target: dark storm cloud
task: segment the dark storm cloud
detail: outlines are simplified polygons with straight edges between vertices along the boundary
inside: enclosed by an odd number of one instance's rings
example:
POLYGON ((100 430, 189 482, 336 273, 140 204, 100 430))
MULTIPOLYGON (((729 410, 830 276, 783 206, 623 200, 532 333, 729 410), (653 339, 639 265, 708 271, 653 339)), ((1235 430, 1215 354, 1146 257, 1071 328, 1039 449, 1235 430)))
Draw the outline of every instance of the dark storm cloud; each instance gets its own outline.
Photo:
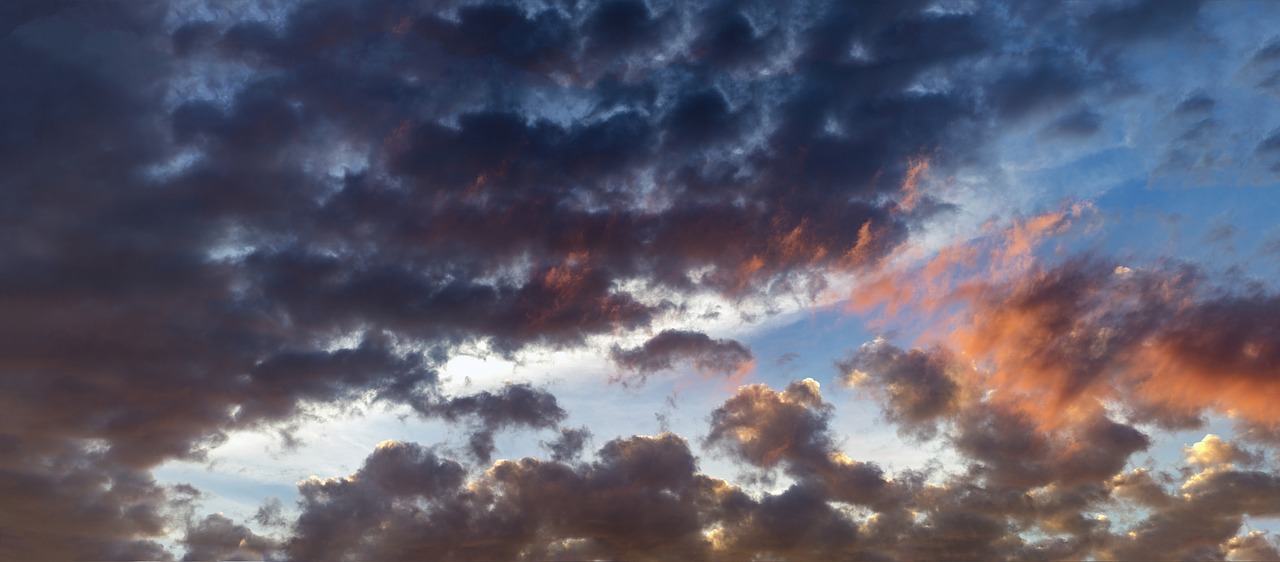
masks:
POLYGON ((527 425, 533 427, 551 427, 568 415, 558 404, 554 395, 526 384, 510 384, 503 387, 499 392, 485 391, 471 395, 453 397, 437 402, 431 402, 417 406, 428 415, 442 417, 449 422, 474 417, 487 427, 495 428, 513 425, 527 425))
POLYGON ((697 16, 697 35, 690 48, 690 55, 694 60, 732 68, 759 63, 765 57, 781 47, 779 30, 762 28, 759 21, 754 22, 741 10, 743 3, 729 1, 712 4, 697 16))
POLYGON ((1217 483, 1250 499, 1268 497, 1275 475, 1236 468, 1256 466, 1254 453, 1211 435, 1188 449, 1188 466, 1179 476, 1163 473, 1157 479, 1144 470, 1121 473, 1133 455, 1148 448, 1153 441, 1132 423, 1171 428, 1200 427, 1203 413, 1213 410, 1235 417, 1247 438, 1266 443, 1277 425, 1268 404, 1276 391, 1269 352, 1278 340, 1270 311, 1277 296, 1256 282, 1216 282, 1203 271, 1185 263, 1156 262, 1139 269, 1118 267, 1086 253, 1050 264, 1029 263, 1004 270, 978 268, 975 278, 960 273, 973 257, 990 249, 992 259, 1037 237, 1031 231, 1050 228, 1062 215, 1051 215, 1037 227, 1015 226, 993 245, 945 250, 935 262, 898 280, 912 289, 895 293, 904 298, 964 304, 963 323, 942 327, 941 351, 901 351, 881 340, 862 347, 841 368, 845 380, 884 395, 887 417, 911 431, 918 419, 905 416, 913 405, 947 404, 946 408, 930 408, 920 416, 970 464, 968 472, 913 495, 913 509, 938 505, 927 519, 938 532, 950 519, 983 531, 952 536, 945 550, 931 550, 922 528, 900 527, 919 534, 904 547, 915 549, 913 557, 937 556, 920 553, 959 552, 978 558, 1019 556, 1134 559, 1155 551, 1160 558, 1201 557, 1220 559, 1249 540, 1237 535, 1246 514, 1270 512, 1266 505, 1255 506, 1218 490, 1217 483), (1115 502, 1136 504, 1155 513, 1132 529, 1112 529, 1112 522, 1097 515, 1115 502), (1016 530, 1030 527, 1065 538, 1026 544, 1016 530), (930 284, 958 275, 957 292, 930 284), (1189 530, 1194 512, 1207 524, 1189 530), (1197 488, 1216 501, 1195 501, 1197 488), (1111 418, 1108 408, 1125 417, 1124 423, 1111 418), (1181 482, 1177 495, 1163 488, 1181 482), (965 357, 963 365, 947 357, 965 357))
POLYGON ((513 65, 535 69, 554 68, 556 64, 563 64, 575 48, 572 24, 560 11, 549 9, 533 12, 512 5, 480 4, 459 7, 454 20, 431 15, 420 18, 414 23, 413 31, 426 39, 437 41, 446 52, 459 56, 494 56, 513 65))
POLYGON ((792 383, 780 393, 764 385, 757 384, 744 387, 711 414, 711 430, 707 437, 708 443, 719 446, 754 465, 769 468, 785 462, 807 467, 823 464, 835 447, 828 429, 832 406, 823 401, 816 381, 808 379, 792 383))
POLYGON ((588 10, 582 30, 588 52, 595 52, 605 56, 622 54, 635 49, 651 46, 660 41, 664 32, 667 18, 662 15, 654 13, 644 0, 607 0, 588 10))
POLYGON ((673 369, 686 362, 702 372, 728 375, 738 374, 754 365, 754 355, 746 346, 733 339, 714 339, 700 332, 676 330, 664 330, 637 347, 628 349, 615 345, 611 351, 611 358, 621 368, 638 374, 641 380, 654 373, 673 369))
MULTIPOLYGON (((472 453, 487 459, 495 431, 510 427, 554 428, 566 415, 547 392, 521 385, 470 396, 441 396, 435 371, 460 344, 484 343, 508 357, 530 347, 575 348, 598 336, 647 328, 696 292, 739 298, 817 294, 827 272, 869 269, 911 237, 913 225, 941 207, 897 205, 910 162, 928 153, 939 170, 982 161, 1000 122, 1076 103, 1117 62, 1077 60, 1075 42, 1118 40, 1121 25, 1147 40, 1186 26, 1195 6, 1101 8, 1086 20, 1089 37, 1029 32, 987 7, 944 15, 923 2, 663 5, 626 0, 526 8, 490 4, 427 12, 401 2, 311 2, 259 21, 219 6, 210 21, 168 21, 189 12, 165 3, 7 4, 0 12, 0 224, 0 425, 9 433, 0 504, 34 506, 40 489, 53 499, 4 519, 0 554, 16 558, 159 558, 165 493, 145 470, 171 459, 198 459, 233 431, 289 421, 305 405, 375 397, 476 428, 472 453), (1030 37, 1035 46, 1017 54, 1016 68, 981 62, 1009 56, 1002 44, 1030 37)), ((760 503, 694 473, 673 436, 610 443, 587 471, 536 461, 495 465, 494 484, 522 490, 561 478, 579 487, 580 517, 557 518, 540 504, 519 504, 532 519, 468 519, 406 543, 413 526, 343 527, 337 513, 367 521, 414 508, 389 498, 409 494, 424 502, 524 501, 464 496, 460 465, 423 451, 374 453, 365 478, 304 484, 304 515, 290 549, 300 559, 324 554, 323 539, 360 555, 426 552, 458 531, 455 555, 512 556, 519 549, 466 550, 508 532, 550 556, 642 551, 678 557, 707 548, 691 497, 720 506, 726 545, 808 557, 807 545, 848 546, 857 526, 819 499, 890 504, 878 467, 834 457, 822 398, 799 387, 726 406, 721 423, 749 428, 733 408, 758 408, 792 424, 789 434, 763 436, 783 454, 721 431, 716 438, 746 459, 769 466, 781 461, 800 485, 760 503), (528 521, 544 521, 568 540, 589 520, 596 542, 544 542, 528 521), (403 489, 379 470, 398 463, 429 473, 403 489), (668 463, 671 481, 641 482, 633 463, 668 463), (360 529, 381 533, 407 551, 361 541, 360 529), (610 492, 636 499, 636 514, 600 498, 610 492)), ((1232 350, 1228 341, 1187 342, 1176 326, 1159 333, 1197 369, 1222 360, 1246 383, 1263 380, 1270 344, 1232 350)), ((248 549, 267 548, 238 523, 212 518, 191 529, 192 553, 217 557, 239 536, 248 549)), ((1267 331, 1269 302, 1224 302, 1208 319, 1241 310, 1246 329, 1267 331)), ((731 342, 697 343, 695 365, 710 347, 716 365, 750 356, 731 342)), ((1061 14, 1043 24, 1071 31, 1061 14)))

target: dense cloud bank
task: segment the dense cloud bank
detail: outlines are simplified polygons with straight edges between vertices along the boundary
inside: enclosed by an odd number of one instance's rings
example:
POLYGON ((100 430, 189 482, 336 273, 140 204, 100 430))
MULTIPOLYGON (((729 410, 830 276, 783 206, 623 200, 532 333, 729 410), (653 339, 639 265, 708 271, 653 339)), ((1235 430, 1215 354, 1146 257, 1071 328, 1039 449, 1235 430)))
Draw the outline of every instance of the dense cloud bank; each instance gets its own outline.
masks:
MULTIPOLYGON (((885 417, 910 438, 945 441, 972 465, 962 475, 888 474, 872 459, 851 459, 831 429, 834 409, 811 379, 776 390, 748 384, 712 412, 703 447, 789 488, 761 494, 700 472, 690 438, 669 434, 612 439, 585 460, 589 429, 561 427, 569 415, 548 389, 528 382, 459 395, 443 391, 439 371, 461 346, 481 346, 509 359, 531 349, 596 349, 637 385, 659 372, 693 371, 742 377, 756 356, 739 341, 666 325, 697 313, 693 299, 710 296, 730 302, 813 302, 837 276, 858 278, 871 304, 904 273, 893 269, 916 235, 957 208, 917 185, 922 169, 944 174, 990 164, 1000 131, 1047 122, 1044 138, 1086 139, 1108 124, 1105 104, 1142 95, 1123 54, 1146 44, 1214 40, 1198 2, 1136 2, 1050 7, 1034 3, 665 2, 615 1, 522 4, 19 2, 0 7, 0 478, 0 559, 165 559, 165 540, 179 540, 189 559, 266 556, 294 559, 653 558, 1031 558, 1126 557, 1165 549, 1169 556, 1273 556, 1268 536, 1239 533, 1243 517, 1276 514, 1277 474, 1233 465, 1258 454, 1243 449, 1182 476, 1124 470, 1130 457, 1150 446, 1149 427, 1195 427, 1206 412, 1235 415, 1259 437, 1280 434, 1270 406, 1279 397, 1280 299, 1265 287, 1218 289, 1193 265, 1161 264, 1124 274, 1097 256, 1037 266, 953 293, 972 314, 948 337, 916 350, 876 342, 853 352, 840 379, 882 399, 885 417), (411 443, 384 443, 353 476, 303 482, 295 522, 268 508, 256 523, 198 513, 199 489, 155 482, 150 470, 169 460, 200 460, 234 433, 289 424, 311 405, 388 402, 467 430, 470 456, 457 460, 411 443), (558 431, 549 459, 494 460, 497 431, 558 431), (1112 528, 1097 514, 1116 501, 1137 501, 1147 512, 1131 533, 1112 528), (1028 412, 1008 397, 1035 391, 1048 397, 1044 412, 1028 412), (641 336, 637 347, 614 345, 614 336, 641 336)), ((1190 94, 1169 111, 1169 123, 1187 130, 1168 149, 1166 172, 1214 161, 1203 140, 1217 138, 1212 97, 1190 94)), ((1252 48, 1241 66, 1261 93, 1276 93, 1275 42, 1252 48)), ((1276 171, 1276 133, 1241 135, 1258 166, 1276 171)), ((1055 228, 1032 220, 996 257, 1018 266, 1029 253, 1016 242, 1055 228)))
POLYGON ((828 425, 832 408, 811 378, 777 391, 763 385, 744 386, 711 414, 708 443, 765 475, 780 467, 791 483, 778 491, 753 494, 733 483, 701 473, 688 441, 671 433, 615 439, 603 445, 589 461, 523 459, 498 461, 478 475, 429 448, 412 443, 384 442, 349 476, 300 483, 302 511, 286 541, 270 542, 218 516, 209 516, 187 531, 189 554, 224 545, 221 553, 250 552, 259 557, 316 560, 410 559, 457 560, 492 559, 564 560, 595 559, 660 560, 664 559, 733 560, 760 556, 790 559, 1111 559, 1274 559, 1277 549, 1264 533, 1240 534, 1244 516, 1280 515, 1280 474, 1256 470, 1257 454, 1211 435, 1187 450, 1188 458, 1180 472, 1123 471, 1124 460, 1150 444, 1136 428, 1101 416, 1053 431, 1036 428, 1023 417, 987 403, 969 403, 952 414, 961 422, 945 435, 972 464, 967 471, 935 481, 915 470, 889 476, 877 464, 854 461, 839 450, 828 425), (1102 511, 1146 513, 1128 523, 1112 522, 1102 511), (1024 538, 1031 531, 1048 537, 1037 541, 1024 538))

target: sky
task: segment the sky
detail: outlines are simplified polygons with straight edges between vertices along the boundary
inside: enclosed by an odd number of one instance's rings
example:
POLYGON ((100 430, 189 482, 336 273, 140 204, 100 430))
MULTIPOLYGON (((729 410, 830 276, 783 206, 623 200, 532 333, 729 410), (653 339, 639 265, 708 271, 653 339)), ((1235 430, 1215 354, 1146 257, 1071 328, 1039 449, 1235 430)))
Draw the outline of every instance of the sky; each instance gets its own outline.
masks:
POLYGON ((0 560, 1280 560, 1280 63, 1280 2, 1247 0, 1078 2, 642 0, 134 2, 0 2, 0 560))

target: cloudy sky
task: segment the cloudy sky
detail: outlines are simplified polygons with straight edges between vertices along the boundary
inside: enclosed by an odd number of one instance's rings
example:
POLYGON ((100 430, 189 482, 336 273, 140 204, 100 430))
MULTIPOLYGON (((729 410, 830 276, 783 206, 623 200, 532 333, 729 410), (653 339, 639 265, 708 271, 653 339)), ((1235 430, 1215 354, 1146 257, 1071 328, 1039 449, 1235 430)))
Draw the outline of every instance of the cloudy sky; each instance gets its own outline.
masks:
POLYGON ((497 3, 394 0, 361 2, 0 2, 0 560, 877 560, 920 559, 1280 560, 1280 41, 1280 3, 1270 1, 968 2, 556 0, 497 3))

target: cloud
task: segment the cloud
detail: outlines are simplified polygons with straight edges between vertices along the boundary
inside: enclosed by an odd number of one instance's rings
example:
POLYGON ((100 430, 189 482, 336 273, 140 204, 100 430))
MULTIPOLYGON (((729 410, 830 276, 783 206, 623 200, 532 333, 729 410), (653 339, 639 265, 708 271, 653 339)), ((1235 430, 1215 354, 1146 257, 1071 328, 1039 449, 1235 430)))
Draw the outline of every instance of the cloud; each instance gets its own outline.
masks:
POLYGON ((1097 112, 1087 109, 1083 109, 1065 115, 1052 123, 1043 133, 1051 137, 1087 137, 1098 132, 1102 124, 1102 116, 1097 112))
POLYGON ((1066 233, 1072 221, 1086 213, 1085 206, 1015 222, 978 239, 946 248, 924 263, 881 272, 854 295, 851 306, 864 311, 882 307, 889 318, 926 318, 932 326, 924 337, 952 353, 973 359, 976 369, 962 369, 1006 404, 1017 403, 1034 393, 1038 407, 1026 410, 1044 425, 1051 426, 1091 417, 1104 401, 1120 401, 1133 419, 1173 427, 1196 423, 1201 412, 1217 411, 1257 425, 1273 423, 1273 415, 1260 401, 1277 390, 1264 373, 1279 337, 1269 311, 1276 306, 1276 295, 1259 286, 1214 282, 1209 273, 1191 264, 1162 261, 1141 269, 1119 268, 1090 252, 1067 254, 1053 262, 1038 257, 1047 236, 1066 233), (943 310, 962 314, 940 317, 943 310))
POLYGON ((1202 440, 1188 447, 1184 447, 1184 451, 1188 456, 1185 462, 1204 467, 1212 467, 1236 463, 1245 464, 1254 464, 1260 460, 1258 455, 1233 443, 1225 441, 1217 435, 1207 434, 1202 440))
POLYGON ((1226 544, 1227 556, 1229 560, 1280 560, 1280 552, 1275 544, 1274 540, 1269 538, 1268 534, 1258 531, 1252 531, 1247 535, 1233 538, 1226 544))
POLYGON ((585 427, 579 428, 561 428, 559 436, 555 441, 541 443, 550 450, 552 461, 566 462, 577 458, 585 448, 586 443, 591 437, 591 432, 585 427))
POLYGON ((704 333, 679 330, 664 330, 637 347, 628 349, 614 345, 610 354, 614 363, 625 370, 636 373, 643 380, 649 375, 657 372, 671 370, 682 364, 690 364, 700 372, 729 375, 740 375, 754 368, 754 354, 744 345, 732 339, 713 339, 704 333))
POLYGON ((554 395, 526 384, 506 384, 499 392, 483 391, 476 394, 437 399, 429 398, 412 404, 423 416, 440 418, 452 422, 471 420, 477 425, 470 438, 471 453, 481 462, 488 463, 494 450, 493 434, 498 430, 510 427, 525 427, 539 429, 553 428, 569 415, 559 405, 554 395))
POLYGON ((1260 141, 1255 148, 1255 152, 1258 157, 1269 160, 1271 171, 1280 173, 1280 157, 1276 157, 1280 152, 1280 131, 1274 131, 1265 138, 1260 141))
POLYGON ((379 519, 396 509, 411 509, 417 501, 429 501, 452 493, 463 483, 466 473, 462 466, 451 460, 439 458, 433 451, 411 443, 383 442, 367 460, 354 478, 314 479, 302 483, 299 488, 302 498, 302 509, 286 548, 290 558, 323 559, 341 559, 344 550, 357 548, 378 527, 379 519))
POLYGON ((1266 473, 1225 469, 1208 469, 1189 478, 1181 487, 1182 495, 1138 524, 1131 533, 1115 539, 1106 549, 1107 553, 1117 559, 1152 556, 1164 558, 1184 556, 1202 556, 1223 557, 1230 551, 1249 543, 1261 548, 1256 539, 1235 536, 1242 525, 1244 516, 1272 516, 1280 507, 1276 475, 1266 473))
POLYGON ((4 529, 4 541, 0 542, 0 556, 12 559, 98 559, 111 560, 166 559, 169 555, 160 543, 150 538, 160 538, 169 521, 170 497, 176 500, 184 496, 182 489, 169 491, 155 481, 148 472, 114 463, 101 449, 72 445, 63 441, 37 440, 11 435, 1 435, 0 441, 5 449, 0 465, 0 491, 7 509, 0 516, 0 529, 4 529))
MULTIPOLYGON (((1015 271, 951 294, 944 270, 925 288, 876 276, 933 218, 955 209, 915 188, 925 167, 941 176, 987 164, 1005 128, 1066 108, 1094 107, 1061 118, 1059 132, 1083 134, 1107 121, 1095 94, 1110 92, 1128 67, 1112 54, 1123 43, 1173 37, 1197 27, 1198 3, 1142 3, 1072 10, 1023 7, 950 10, 927 3, 706 3, 671 6, 621 0, 527 6, 319 2, 257 9, 138 3, 17 5, 0 16, 0 122, 0 225, 0 426, 4 428, 0 502, 23 515, 4 518, 4 554, 13 558, 164 558, 165 510, 183 494, 155 483, 148 470, 174 459, 201 460, 233 432, 291 423, 308 404, 393 402, 472 430, 471 455, 489 465, 496 431, 514 428, 563 429, 549 460, 499 461, 470 490, 464 465, 406 443, 375 450, 355 479, 311 480, 301 486, 304 512, 286 549, 296 558, 416 556, 438 547, 449 557, 697 556, 710 552, 810 557, 849 551, 865 539, 891 545, 888 528, 982 555, 1014 551, 1003 520, 973 514, 975 543, 962 545, 965 516, 937 512, 933 532, 905 522, 909 484, 839 454, 817 383, 746 387, 715 411, 708 443, 763 469, 780 468, 797 483, 785 493, 759 498, 697 472, 686 443, 674 435, 609 441, 592 462, 572 467, 586 434, 558 427, 569 415, 547 390, 521 384, 469 395, 445 396, 435 371, 462 345, 481 345, 511 359, 530 349, 574 349, 664 326, 692 299, 814 302, 833 275, 865 274, 868 303, 888 293, 940 309, 961 300, 975 315, 950 343, 996 372, 988 379, 1007 392, 1047 389, 1047 416, 1086 410, 1065 435, 1101 440, 1100 454, 1043 449, 1095 481, 1142 439, 1090 409, 1089 399, 1134 395, 1134 418, 1153 420, 1209 409, 1271 424, 1277 300, 1271 293, 1206 289, 1196 273, 1171 265, 1116 278, 1103 257, 1039 268, 1028 243, 1063 230, 1078 211, 1029 219, 990 255, 952 249, 951 264, 987 259, 1015 271), (878 521, 859 526, 836 502, 878 509, 878 521), (411 514, 452 510, 462 515, 424 523, 411 514), (546 498, 576 501, 567 515, 548 511, 546 498)), ((937 424, 999 425, 1011 443, 1048 431, 1011 409, 985 419, 956 405, 970 383, 909 352, 856 359, 890 398, 889 418, 920 431, 937 424)), ((743 344, 691 331, 662 331, 638 348, 613 350, 614 361, 643 375, 689 362, 700 370, 741 373, 754 358, 743 344)), ((189 554, 213 557, 271 550, 247 523, 210 515, 191 524, 189 554)), ((1003 458, 963 431, 955 436, 994 476, 1026 479, 1042 459, 1003 458)), ((1265 46, 1251 60, 1264 90, 1275 59, 1265 46)), ((977 514, 978 498, 938 502, 977 514)), ((1264 137, 1252 154, 1273 155, 1264 137)))
POLYGON ((903 430, 922 439, 930 439, 937 431, 935 421, 953 415, 962 403, 961 388, 946 371, 954 367, 954 359, 941 349, 928 352, 915 349, 904 351, 880 339, 862 346, 836 367, 844 374, 840 379, 843 383, 859 388, 868 389, 880 396, 885 418, 900 425, 903 430))
POLYGON ((1144 0, 1127 5, 1103 6, 1088 16, 1087 22, 1092 32, 1096 33, 1100 43, 1108 43, 1121 44, 1159 38, 1166 38, 1178 31, 1192 25, 1203 4, 1202 0, 1179 0, 1171 2, 1162 2, 1154 0, 1144 0))
POLYGON ((1191 95, 1179 102, 1175 109, 1175 113, 1180 115, 1204 113, 1210 112, 1217 106, 1217 102, 1211 97, 1202 93, 1191 95))
POLYGON ((1061 66, 1053 57, 1038 57, 1031 60, 1047 58, 1050 62, 1044 62, 1028 68, 1011 70, 992 83, 990 101, 997 115, 1006 119, 1020 119, 1038 110, 1055 107, 1075 98, 1084 88, 1085 79, 1078 69, 1068 66, 1061 66))
POLYGON ((793 463, 808 467, 822 464, 834 447, 828 429, 832 406, 823 401, 817 382, 811 378, 791 383, 780 393, 760 384, 745 386, 711 414, 711 430, 707 437, 708 443, 723 447, 733 454, 757 466, 771 468, 782 462, 793 463))
POLYGON ((1146 449, 1150 444, 1148 437, 1133 427, 1099 417, 1068 429, 1050 432, 1042 431, 1036 427, 1036 419, 1020 412, 1005 410, 993 405, 987 405, 986 411, 976 408, 965 413, 953 438, 957 450, 979 463, 980 473, 991 487, 1004 486, 1030 488, 1052 484, 1069 485, 1104 481, 1121 471, 1131 454, 1146 449), (1089 443, 1079 447, 1074 443, 1089 443))
POLYGON ((614 440, 601 448, 594 463, 576 466, 528 458, 518 461, 498 461, 479 479, 463 485, 461 468, 412 444, 398 444, 380 448, 353 477, 303 484, 304 509, 298 523, 299 533, 288 546, 292 557, 329 559, 418 558, 428 554, 442 560, 486 558, 531 558, 600 556, 657 558, 665 553, 704 557, 707 546, 700 531, 698 505, 727 492, 725 484, 696 473, 694 460, 683 440, 671 434, 614 440), (424 483, 411 487, 402 481, 411 477, 424 483), (367 473, 376 467, 382 476, 372 477, 367 473))
MULTIPOLYGON (((794 481, 783 492, 750 494, 725 481, 701 474, 687 442, 671 433, 615 439, 599 449, 590 462, 570 463, 529 458, 498 461, 481 474, 468 477, 460 465, 416 444, 384 442, 354 475, 302 483, 304 502, 289 549, 293 557, 311 557, 323 552, 331 559, 410 558, 429 552, 440 559, 618 557, 653 560, 677 554, 697 558, 767 555, 791 559, 850 554, 869 559, 1026 556, 1105 557, 1144 548, 1187 510, 1212 508, 1222 521, 1184 544, 1241 549, 1239 514, 1270 514, 1264 500, 1236 491, 1242 485, 1265 493, 1273 476, 1221 467, 1184 475, 1184 497, 1168 494, 1147 470, 1121 472, 1129 455, 1147 446, 1146 438, 1128 426, 1097 418, 1067 434, 1043 433, 1014 412, 983 413, 983 403, 957 415, 956 450, 981 467, 926 484, 925 474, 906 472, 889 481, 876 466, 848 460, 834 443, 827 427, 830 411, 813 381, 796 381, 779 393, 761 385, 746 386, 712 413, 708 442, 761 467, 782 467, 794 481), (1115 532, 1097 510, 1113 502, 1130 502, 1154 511, 1129 534, 1115 532), (1019 533, 1034 527, 1052 537, 1029 543, 1019 533), (871 511, 851 511, 849 505, 865 506, 871 511)), ((1166 552, 1190 552, 1176 545, 1166 552)))
POLYGON ((780 466, 802 486, 808 486, 829 495, 830 499, 890 509, 894 501, 892 483, 885 478, 882 470, 877 464, 859 462, 848 458, 837 447, 829 426, 834 407, 823 400, 818 383, 811 378, 790 383, 781 393, 759 384, 745 386, 711 413, 711 429, 706 438, 706 443, 750 464, 768 470, 780 466))
POLYGON ((268 560, 283 559, 279 557, 279 546, 272 540, 258 536, 246 527, 236 524, 224 515, 213 514, 207 516, 197 524, 188 528, 182 543, 188 549, 182 560, 264 559, 268 560))

